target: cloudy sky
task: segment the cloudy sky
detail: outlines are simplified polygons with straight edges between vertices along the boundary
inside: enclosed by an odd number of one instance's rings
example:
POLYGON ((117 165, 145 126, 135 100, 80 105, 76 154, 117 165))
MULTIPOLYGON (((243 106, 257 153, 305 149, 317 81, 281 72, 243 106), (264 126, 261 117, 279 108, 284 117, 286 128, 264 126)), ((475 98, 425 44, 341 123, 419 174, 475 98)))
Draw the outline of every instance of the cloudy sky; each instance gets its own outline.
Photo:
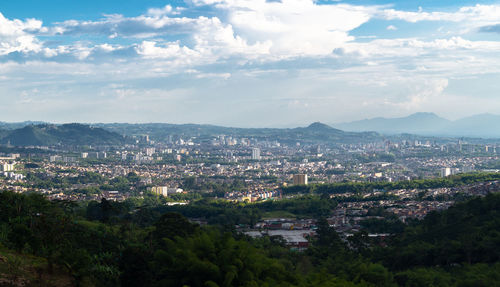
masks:
POLYGON ((274 0, 179 0, 175 1, 143 0, 87 0, 83 1, 51 0, 2 1, 0 8, 0 121, 41 120, 55 122, 141 122, 204 123, 246 127, 278 127, 303 125, 316 121, 332 123, 382 116, 389 117, 402 116, 421 111, 430 112, 452 119, 479 113, 500 113, 500 1, 412 1, 361 0, 353 1, 274 0))

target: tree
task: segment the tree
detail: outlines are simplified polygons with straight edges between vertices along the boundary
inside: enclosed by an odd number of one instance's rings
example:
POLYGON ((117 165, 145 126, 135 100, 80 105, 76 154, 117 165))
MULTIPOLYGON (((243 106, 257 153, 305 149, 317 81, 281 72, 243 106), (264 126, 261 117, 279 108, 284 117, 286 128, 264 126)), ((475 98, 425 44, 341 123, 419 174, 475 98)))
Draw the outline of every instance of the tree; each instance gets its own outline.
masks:
POLYGON ((195 232, 197 226, 189 222, 185 217, 178 213, 172 212, 168 212, 161 216, 159 220, 155 223, 155 230, 153 233, 153 235, 158 242, 164 238, 172 239, 177 236, 184 237, 189 236, 195 232))

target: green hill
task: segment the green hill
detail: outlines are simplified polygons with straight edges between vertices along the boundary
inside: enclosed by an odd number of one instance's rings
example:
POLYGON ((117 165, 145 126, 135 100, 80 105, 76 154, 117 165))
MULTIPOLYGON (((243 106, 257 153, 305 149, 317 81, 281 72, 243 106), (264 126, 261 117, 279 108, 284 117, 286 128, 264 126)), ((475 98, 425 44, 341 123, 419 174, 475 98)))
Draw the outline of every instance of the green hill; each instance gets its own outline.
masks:
POLYGON ((10 143, 11 145, 18 146, 40 146, 63 145, 114 145, 123 143, 126 139, 119 134, 102 129, 81 124, 66 124, 60 125, 45 124, 41 125, 30 125, 5 133, 0 142, 4 144, 10 143))

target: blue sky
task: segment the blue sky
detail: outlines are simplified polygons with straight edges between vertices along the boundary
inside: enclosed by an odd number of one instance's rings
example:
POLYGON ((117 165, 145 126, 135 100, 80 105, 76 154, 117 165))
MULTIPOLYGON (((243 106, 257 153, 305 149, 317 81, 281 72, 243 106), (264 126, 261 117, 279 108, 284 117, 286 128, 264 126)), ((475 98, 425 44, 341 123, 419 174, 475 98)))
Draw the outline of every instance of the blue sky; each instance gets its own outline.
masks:
POLYGON ((500 77, 500 1, 385 1, 380 0, 342 1, 287 0, 277 1, 253 0, 226 0, 146 1, 142 0, 72 1, 4 1, 0 9, 0 121, 41 120, 55 122, 141 122, 204 123, 248 127, 279 127, 303 125, 316 121, 333 123, 380 116, 395 117, 423 111, 454 119, 480 113, 497 113, 500 108, 498 81, 500 77))

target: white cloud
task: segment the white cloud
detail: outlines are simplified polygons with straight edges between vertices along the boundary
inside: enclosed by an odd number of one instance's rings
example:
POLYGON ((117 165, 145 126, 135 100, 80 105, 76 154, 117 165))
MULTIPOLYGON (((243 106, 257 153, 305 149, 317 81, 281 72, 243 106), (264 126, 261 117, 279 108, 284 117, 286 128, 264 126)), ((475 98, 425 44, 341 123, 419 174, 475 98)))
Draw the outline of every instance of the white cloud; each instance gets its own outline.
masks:
MULTIPOLYGON (((245 55, 251 58, 269 53, 271 42, 257 42, 249 45, 245 39, 235 34, 231 25, 223 23, 218 17, 209 18, 202 16, 195 18, 160 16, 160 12, 154 16, 142 16, 129 18, 118 15, 108 15, 104 20, 92 22, 67 21, 60 24, 54 31, 62 35, 81 34, 101 34, 112 38, 121 37, 148 38, 154 39, 168 34, 170 36, 184 34, 188 35, 191 47, 178 41, 174 44, 170 42, 157 46, 160 41, 156 40, 145 40, 137 45, 136 50, 138 54, 150 58, 172 58, 177 56, 183 59, 186 55, 195 56, 199 59, 211 57, 214 62, 219 58, 231 57, 235 55, 245 55)), ((86 57, 78 57, 82 60, 86 57)))
MULTIPOLYGON (((425 11, 411 12, 392 9, 341 4, 320 5, 314 0, 284 0, 280 2, 269 2, 262 0, 193 0, 192 5, 210 5, 210 16, 203 15, 204 8, 190 6, 184 10, 169 5, 150 9, 143 15, 128 17, 121 15, 106 15, 98 21, 77 21, 71 20, 45 27, 37 20, 9 20, 0 15, 0 81, 0 101, 8 103, 8 94, 19 95, 24 91, 40 90, 25 97, 22 107, 10 110, 0 107, 1 111, 14 116, 27 106, 46 99, 39 114, 58 114, 55 107, 67 107, 69 119, 86 105, 97 114, 125 119, 132 114, 139 121, 144 113, 153 120, 172 121, 164 115, 175 115, 174 120, 206 122, 216 118, 221 123, 227 118, 243 125, 246 117, 258 118, 261 124, 292 116, 299 121, 314 118, 333 122, 332 114, 345 118, 354 113, 373 115, 403 113, 424 110, 438 111, 446 100, 461 98, 449 92, 456 79, 468 78, 495 77, 500 73, 500 42, 463 36, 456 29, 447 34, 441 31, 425 33, 424 37, 415 37, 407 24, 408 38, 384 39, 384 29, 396 30, 395 22, 391 22, 366 36, 354 37, 352 31, 376 18, 413 22, 426 21, 450 21, 442 28, 457 27, 470 31, 485 24, 493 25, 500 22, 498 6, 480 5, 461 8, 453 12, 425 11), (36 38, 41 35, 51 40, 44 43, 36 38), (188 100, 193 105, 187 109, 184 102, 188 100), (170 89, 179 89, 175 92, 164 92, 170 89), (164 111, 173 107, 173 113, 164 111)), ((482 99, 482 103, 490 102, 490 107, 500 107, 498 103, 482 99)))
POLYGON ((42 29, 42 22, 34 19, 29 19, 25 21, 17 20, 19 19, 11 20, 7 19, 0 12, 0 55, 6 55, 15 52, 22 52, 24 53, 33 51, 37 52, 41 50, 41 44, 36 38, 36 37, 27 32, 42 29))
POLYGON ((70 20, 59 23, 52 28, 53 34, 66 35, 93 34, 99 34, 114 38, 119 37, 124 37, 145 38, 155 36, 168 34, 173 35, 178 35, 184 33, 191 33, 195 27, 197 20, 196 18, 176 17, 170 17, 157 11, 149 11, 154 13, 147 15, 143 15, 136 17, 125 17, 122 15, 107 15, 102 19, 98 21, 82 21, 70 20))
POLYGON ((402 91, 404 93, 390 100, 386 100, 384 103, 391 106, 409 111, 416 111, 437 100, 448 86, 448 79, 427 79, 423 79, 411 80, 407 79, 407 89, 402 91))
POLYGON ((196 78, 200 79, 209 78, 218 78, 226 80, 230 78, 231 76, 231 74, 229 73, 198 73, 200 74, 196 74, 196 78))
MULTIPOLYGON (((219 8, 225 10, 229 14, 228 21, 241 37, 251 41, 268 42, 272 43, 270 51, 273 55, 281 57, 298 56, 325 55, 329 54, 336 48, 340 47, 345 43, 355 39, 347 33, 352 30, 367 22, 375 11, 375 8, 342 4, 332 5, 318 5, 314 0, 284 0, 280 2, 268 2, 264 0, 242 1, 229 1, 217 1, 219 8)), ((196 3, 213 4, 215 1, 198 1, 196 3)))
POLYGON ((125 17, 121 15, 107 15, 104 19, 97 21, 79 21, 71 20, 60 23, 52 29, 53 33, 64 35, 93 34, 100 34, 111 38, 122 37, 145 38, 164 36, 186 35, 195 41, 199 48, 208 49, 211 53, 215 50, 231 53, 250 55, 266 55, 280 58, 285 57, 326 55, 331 53, 333 49, 340 47, 345 43, 355 39, 348 32, 367 22, 376 11, 374 7, 355 6, 343 4, 329 5, 318 5, 314 0, 284 0, 280 2, 268 2, 264 0, 240 1, 208 1, 194 1, 195 5, 213 5, 229 16, 222 22, 220 17, 206 17, 202 16, 194 18, 175 16, 183 10, 166 4, 166 7, 149 9, 147 14, 135 17, 125 17))
MULTIPOLYGON (((342 50, 344 54, 367 59, 377 59, 377 57, 394 57, 395 60, 400 60, 402 56, 413 60, 417 56, 425 55, 434 56, 436 61, 442 62, 448 59, 437 56, 443 53, 447 53, 451 50, 473 54, 484 53, 492 53, 500 50, 500 42, 496 41, 472 41, 464 39, 461 37, 456 36, 448 38, 438 39, 427 41, 415 38, 383 39, 378 39, 363 43, 348 43, 342 50)), ((464 54, 457 53, 455 54, 446 54, 450 59, 458 57, 466 58, 464 54)))
POLYGON ((162 15, 169 14, 173 12, 173 9, 171 5, 167 5, 161 8, 152 8, 148 9, 148 14, 151 15, 157 16, 162 15))
POLYGON ((228 57, 234 55, 244 55, 249 58, 254 58, 260 55, 267 55, 271 46, 271 41, 267 41, 263 42, 259 41, 252 45, 248 44, 245 39, 235 34, 231 25, 224 24, 217 18, 210 18, 200 17, 199 20, 198 30, 193 35, 196 50, 204 54, 215 55, 222 58, 228 57))
POLYGON ((436 11, 430 12, 426 12, 421 9, 418 12, 404 11, 392 9, 384 9, 376 13, 376 17, 382 18, 388 20, 402 20, 414 23, 422 21, 439 21, 462 22, 463 24, 475 26, 480 26, 488 24, 497 23, 500 19, 500 5, 484 5, 478 4, 474 6, 467 6, 459 8, 456 12, 442 12, 436 11))
POLYGON ((156 16, 169 15, 167 14, 174 15, 178 15, 185 9, 181 7, 172 7, 171 5, 167 4, 167 5, 161 8, 152 8, 148 9, 147 14, 149 15, 156 16))
POLYGON ((144 41, 135 48, 138 54, 143 56, 147 58, 174 58, 189 57, 191 58, 200 56, 197 52, 190 49, 186 47, 181 47, 178 42, 176 43, 167 43, 161 46, 157 46, 157 43, 153 41, 144 41))

